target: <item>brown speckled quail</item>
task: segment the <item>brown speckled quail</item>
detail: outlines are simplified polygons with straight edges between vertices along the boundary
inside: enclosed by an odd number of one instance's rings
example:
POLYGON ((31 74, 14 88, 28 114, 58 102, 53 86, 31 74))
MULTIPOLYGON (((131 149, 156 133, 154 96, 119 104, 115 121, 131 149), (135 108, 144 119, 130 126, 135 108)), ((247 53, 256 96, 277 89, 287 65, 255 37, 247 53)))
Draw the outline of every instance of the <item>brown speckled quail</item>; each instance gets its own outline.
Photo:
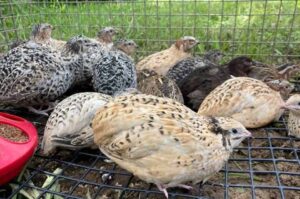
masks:
POLYGON ((199 115, 211 116, 230 117, 240 122, 247 128, 256 128, 261 127, 268 124, 273 121, 279 119, 283 112, 281 108, 284 103, 283 99, 281 97, 279 92, 275 91, 263 82, 252 78, 244 77, 237 77, 228 80, 216 88, 205 98, 200 107, 198 111, 199 115))
POLYGON ((138 62, 136 66, 137 70, 141 70, 145 69, 152 70, 156 72, 160 75, 166 75, 169 69, 175 65, 175 64, 184 59, 192 56, 190 52, 191 49, 200 43, 194 37, 188 36, 184 36, 176 41, 175 44, 171 45, 171 47, 165 50, 152 54, 138 62))
POLYGON ((191 187, 183 184, 190 181, 197 183, 201 181, 205 181, 222 168, 224 164, 228 159, 234 147, 238 146, 245 138, 251 135, 241 123, 229 118, 220 118, 199 116, 194 112, 174 100, 141 94, 137 95, 129 95, 117 97, 98 110, 92 124, 94 132, 94 140, 102 152, 123 168, 127 170, 146 182, 156 184, 159 190, 163 191, 166 197, 168 197, 167 188, 172 187, 179 187, 191 189, 191 187))
POLYGON ((294 95, 293 95, 288 99, 283 107, 288 110, 289 110, 288 127, 289 131, 289 135, 294 136, 298 138, 300 138, 300 94, 296 94, 294 95))
POLYGON ((167 77, 160 75, 159 76, 156 72, 145 69, 137 72, 137 89, 141 92, 145 94, 158 96, 159 97, 167 97, 175 100, 181 103, 183 103, 183 98, 180 90, 176 83, 171 79, 167 77))

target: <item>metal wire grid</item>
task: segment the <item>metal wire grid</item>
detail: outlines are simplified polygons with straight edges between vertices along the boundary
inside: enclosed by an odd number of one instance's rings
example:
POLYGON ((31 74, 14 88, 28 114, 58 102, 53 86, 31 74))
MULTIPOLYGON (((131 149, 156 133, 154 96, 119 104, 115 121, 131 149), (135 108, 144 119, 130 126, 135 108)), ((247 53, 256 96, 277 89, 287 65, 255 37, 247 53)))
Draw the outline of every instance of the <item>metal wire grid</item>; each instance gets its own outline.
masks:
POLYGON ((169 46, 172 41, 183 35, 194 35, 203 43, 196 51, 200 53, 213 48, 220 48, 229 55, 248 55, 261 59, 277 62, 282 62, 284 58, 299 58, 299 48, 300 27, 299 5, 297 0, 225 0, 189 0, 109 1, 46 1, 6 0, 0 2, 0 20, 1 24, 0 37, 0 51, 7 51, 7 45, 12 43, 16 39, 23 39, 28 38, 32 24, 40 22, 50 22, 57 28, 54 33, 54 38, 67 39, 76 34, 84 34, 92 37, 100 27, 112 25, 123 30, 121 37, 133 38, 141 47, 137 55, 139 57, 169 46))
MULTIPOLYGON (((207 183, 194 186, 195 190, 188 192, 184 190, 175 188, 169 190, 169 194, 170 198, 242 198, 271 198, 294 199, 300 195, 300 139, 287 137, 287 128, 285 118, 281 118, 281 120, 261 129, 253 130, 255 138, 246 140, 241 146, 236 149, 228 162, 220 172, 212 177, 207 183)), ((44 157, 39 155, 39 148, 27 168, 30 173, 26 179, 19 182, 13 182, 19 185, 18 188, 11 192, 8 187, 4 187, 6 192, 0 192, 0 197, 11 198, 19 194, 21 189, 33 188, 40 191, 41 195, 37 198, 43 198, 49 193, 61 196, 64 198, 85 198, 88 191, 93 199, 105 198, 104 195, 108 198, 164 198, 163 193, 157 190, 155 186, 141 181, 116 165, 107 161, 108 159, 97 150, 88 150, 72 151, 60 150, 54 155, 50 157, 44 157), (46 188, 40 187, 47 176, 54 176, 53 182, 46 188), (52 187, 57 180, 61 186, 61 193, 53 191, 52 187), (62 173, 56 175, 52 173, 58 167, 62 169, 62 173)), ((39 131, 40 139, 42 138, 43 130, 47 117, 33 117, 29 114, 25 112, 13 112, 13 113, 29 119, 38 127, 39 131)))

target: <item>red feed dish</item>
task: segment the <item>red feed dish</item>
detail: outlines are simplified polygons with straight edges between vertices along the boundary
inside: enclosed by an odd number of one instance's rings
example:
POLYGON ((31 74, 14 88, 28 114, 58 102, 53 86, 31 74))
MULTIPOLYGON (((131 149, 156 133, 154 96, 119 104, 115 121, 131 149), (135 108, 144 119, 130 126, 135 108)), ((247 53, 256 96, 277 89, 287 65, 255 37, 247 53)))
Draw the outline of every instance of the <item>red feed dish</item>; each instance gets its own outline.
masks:
POLYGON ((33 124, 26 120, 20 117, 6 113, 0 112, 0 123, 10 125, 14 127, 18 128, 26 134, 28 138, 28 140, 24 142, 14 142, 4 138, 0 137, 0 185, 4 185, 14 178, 19 174, 26 163, 33 154, 34 153, 38 143, 38 138, 37 131, 33 124))

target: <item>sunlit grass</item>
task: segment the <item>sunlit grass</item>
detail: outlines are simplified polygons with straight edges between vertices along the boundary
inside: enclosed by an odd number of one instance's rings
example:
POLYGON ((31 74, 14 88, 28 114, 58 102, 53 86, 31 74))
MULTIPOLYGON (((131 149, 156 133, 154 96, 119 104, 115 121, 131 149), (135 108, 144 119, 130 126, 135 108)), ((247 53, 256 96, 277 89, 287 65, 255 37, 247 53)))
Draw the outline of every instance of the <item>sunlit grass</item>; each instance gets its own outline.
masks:
POLYGON ((171 41, 183 35, 193 35, 203 42, 196 51, 200 53, 213 48, 220 48, 228 54, 247 54, 261 60, 272 55, 297 55, 300 50, 299 44, 300 34, 300 18, 298 14, 300 5, 296 5, 296 1, 258 1, 210 1, 206 0, 190 1, 154 1, 125 1, 117 2, 113 1, 91 2, 80 1, 71 3, 55 1, 32 1, 35 3, 20 3, 24 1, 13 0, 12 10, 7 6, 3 5, 4 15, 14 14, 15 18, 9 17, 3 20, 4 29, 11 31, 6 32, 0 32, 1 43, 6 43, 5 40, 11 41, 17 38, 16 32, 20 38, 28 38, 33 23, 47 22, 56 26, 53 38, 67 39, 76 34, 82 34, 93 37, 100 28, 106 26, 115 26, 123 31, 119 36, 134 39, 142 49, 139 55, 149 54, 149 51, 156 51, 168 47, 171 41), (17 31, 13 30, 16 25, 17 31))

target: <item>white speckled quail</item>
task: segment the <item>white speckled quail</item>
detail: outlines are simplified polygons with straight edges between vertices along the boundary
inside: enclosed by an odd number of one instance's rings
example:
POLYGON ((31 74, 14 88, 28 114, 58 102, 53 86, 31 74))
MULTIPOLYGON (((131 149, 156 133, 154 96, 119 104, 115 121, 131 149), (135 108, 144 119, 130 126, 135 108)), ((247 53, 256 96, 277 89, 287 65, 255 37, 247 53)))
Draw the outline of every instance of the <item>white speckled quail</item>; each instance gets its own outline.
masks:
POLYGON ((283 107, 288 110, 289 110, 288 127, 289 131, 289 135, 294 136, 298 138, 300 138, 300 94, 296 94, 294 95, 293 95, 288 99, 283 107))
POLYGON ((9 51, 0 61, 0 100, 2 105, 13 105, 17 107, 29 107, 37 105, 47 105, 51 102, 55 101, 58 97, 65 93, 75 81, 77 75, 82 75, 81 66, 76 64, 77 57, 63 59, 57 52, 31 41, 29 41, 9 51))
MULTIPOLYGON (((137 88, 136 71, 135 66, 133 60, 127 55, 122 51, 117 49, 113 49, 109 51, 104 51, 97 63, 93 65, 93 77, 92 81, 93 83, 93 87, 95 91, 110 95, 114 95, 115 93, 120 92, 128 88, 137 88)), ((121 45, 120 43, 117 45, 121 45)))
POLYGON ((102 152, 123 168, 131 172, 138 177, 146 182, 156 184, 159 190, 163 191, 166 197, 168 197, 167 188, 172 187, 179 187, 191 189, 191 187, 183 184, 190 181, 196 183, 206 180, 215 173, 220 170, 229 157, 234 147, 238 146, 245 138, 251 135, 244 127, 241 123, 229 118, 217 118, 200 116, 183 105, 173 100, 166 98, 162 98, 149 95, 140 94, 138 95, 129 95, 117 97, 98 110, 92 124, 94 132, 94 140, 102 152))
POLYGON ((184 103, 181 91, 180 90, 176 83, 171 79, 165 76, 159 75, 156 72, 145 69, 137 72, 137 87, 139 91, 145 94, 158 96, 159 97, 167 97, 175 100, 181 103, 184 103))
POLYGON ((184 36, 176 41, 175 44, 171 45, 171 47, 165 50, 152 54, 138 62, 136 66, 137 66, 137 70, 141 70, 145 69, 152 70, 156 72, 160 75, 166 75, 169 69, 175 65, 175 64, 184 59, 192 56, 190 52, 191 49, 200 43, 194 37, 188 36, 184 36))
POLYGON ((281 97, 279 92, 275 91, 263 82, 252 78, 244 77, 236 77, 228 80, 216 88, 205 98, 200 107, 198 111, 199 115, 211 116, 215 116, 230 117, 240 122, 247 128, 256 128, 261 127, 268 124, 273 121, 279 119, 283 112, 281 108, 284 103, 283 99, 281 97))
POLYGON ((41 148, 44 155, 48 155, 54 152, 57 147, 75 150, 75 149, 79 149, 93 146, 94 142, 93 137, 93 133, 92 129, 90 125, 95 114, 98 109, 106 104, 111 98, 110 96, 99 93, 89 92, 83 92, 72 95, 68 97, 59 103, 55 108, 48 119, 45 129, 41 148))

